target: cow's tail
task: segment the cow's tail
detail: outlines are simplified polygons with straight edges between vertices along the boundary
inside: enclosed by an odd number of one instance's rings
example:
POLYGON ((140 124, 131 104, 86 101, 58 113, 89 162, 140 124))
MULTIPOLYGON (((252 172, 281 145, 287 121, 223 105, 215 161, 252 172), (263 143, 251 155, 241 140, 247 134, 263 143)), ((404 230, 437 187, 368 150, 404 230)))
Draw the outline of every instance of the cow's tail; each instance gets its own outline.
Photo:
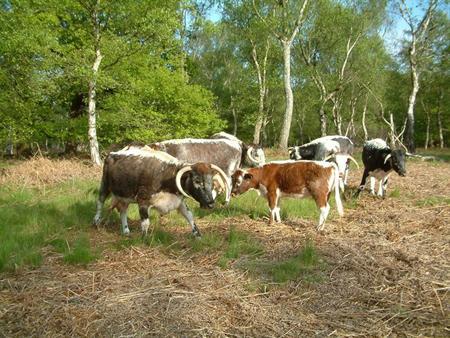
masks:
MULTIPOLYGON (((110 192, 109 182, 108 175, 108 164, 109 156, 104 160, 103 171, 101 181, 98 198, 97 200, 96 207, 96 213, 93 220, 93 225, 97 225, 99 224, 101 220, 102 210, 104 203, 107 197, 109 196, 110 192)), ((111 209, 115 207, 116 207, 117 204, 115 200, 112 204, 111 209)))
POLYGON ((339 179, 339 171, 337 166, 334 162, 333 164, 332 162, 333 166, 334 182, 335 198, 336 207, 338 212, 340 216, 343 216, 344 214, 343 205, 340 196, 340 191, 339 193, 340 188, 339 179))

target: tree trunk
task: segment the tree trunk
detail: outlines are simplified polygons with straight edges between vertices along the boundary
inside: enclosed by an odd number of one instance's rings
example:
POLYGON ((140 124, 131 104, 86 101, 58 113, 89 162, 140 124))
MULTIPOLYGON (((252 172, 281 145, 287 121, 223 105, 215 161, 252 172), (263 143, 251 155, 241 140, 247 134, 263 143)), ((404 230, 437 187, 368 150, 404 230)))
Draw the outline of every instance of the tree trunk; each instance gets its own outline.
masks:
POLYGON ((342 135, 342 118, 340 114, 339 99, 339 97, 335 97, 332 99, 333 105, 332 110, 333 120, 335 127, 336 132, 338 135, 342 135))
MULTIPOLYGON (((101 161, 99 152, 99 148, 96 129, 96 82, 100 65, 102 58, 99 45, 100 41, 100 30, 99 26, 97 9, 95 9, 93 15, 94 32, 95 44, 95 58, 94 63, 92 67, 92 76, 89 82, 88 101, 88 135, 90 147, 91 161, 96 165, 101 165, 101 161)), ((97 7, 101 1, 97 0, 97 7)))
POLYGON ((320 124, 321 136, 326 136, 327 134, 327 119, 326 114, 324 108, 326 102, 322 102, 322 103, 319 109, 320 124))
POLYGON ((415 121, 414 110, 417 93, 419 89, 419 77, 414 61, 411 61, 411 74, 412 90, 408 102, 407 118, 406 141, 405 141, 408 151, 415 154, 414 127, 415 121))
POLYGON ((367 141, 368 139, 368 133, 365 121, 367 111, 368 97, 367 95, 366 98, 365 104, 363 109, 362 118, 362 126, 364 134, 364 141, 367 141))
POLYGON ((233 96, 231 96, 231 100, 230 107, 232 112, 233 120, 233 135, 236 136, 237 132, 237 124, 238 124, 237 120, 237 116, 236 111, 234 105, 234 100, 233 96))
POLYGON ((440 144, 440 148, 444 148, 444 141, 443 132, 442 121, 441 108, 441 104, 443 97, 443 92, 441 88, 440 93, 439 102, 437 114, 438 130, 440 144))
POLYGON ((262 66, 262 70, 258 61, 256 47, 252 40, 252 57, 257 73, 259 89, 259 100, 258 113, 254 131, 253 140, 253 144, 260 144, 261 131, 263 127, 265 118, 264 115, 264 102, 266 95, 266 68, 269 49, 269 38, 266 42, 266 47, 265 54, 262 66))
POLYGON ((424 146, 425 149, 429 148, 428 147, 429 142, 430 138, 430 115, 428 111, 426 111, 427 119, 426 134, 426 138, 424 146))
POLYGON ((284 73, 284 82, 285 92, 286 104, 283 122, 278 146, 282 149, 287 149, 292 118, 293 110, 293 95, 291 85, 290 69, 291 51, 291 45, 290 41, 286 41, 282 41, 283 45, 283 51, 284 73))

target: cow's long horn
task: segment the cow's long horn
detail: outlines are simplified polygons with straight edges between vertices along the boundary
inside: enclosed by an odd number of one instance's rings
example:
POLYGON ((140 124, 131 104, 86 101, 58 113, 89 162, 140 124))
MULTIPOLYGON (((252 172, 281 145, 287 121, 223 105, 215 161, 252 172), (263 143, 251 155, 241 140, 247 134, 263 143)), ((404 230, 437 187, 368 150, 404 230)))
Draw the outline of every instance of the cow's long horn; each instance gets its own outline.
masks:
POLYGON ((229 181, 228 177, 221 168, 220 169, 217 165, 211 164, 211 168, 217 171, 222 178, 225 184, 225 196, 229 196, 228 195, 231 190, 230 186, 229 185, 229 181))
POLYGON ((386 163, 389 159, 390 157, 391 159, 392 154, 388 154, 385 158, 384 163, 385 165, 386 163))
POLYGON ((358 169, 359 169, 359 164, 357 162, 352 156, 348 155, 348 157, 350 160, 354 162, 358 169))
POLYGON ((260 164, 260 161, 256 160, 252 155, 251 153, 254 148, 255 147, 249 147, 247 150, 247 156, 253 163, 260 164))
POLYGON ((332 158, 335 157, 335 154, 332 154, 326 157, 325 158, 323 161, 327 161, 332 158))
POLYGON ((184 196, 188 198, 192 198, 191 196, 186 193, 183 189, 181 185, 181 178, 183 174, 187 172, 192 170, 192 167, 189 165, 184 167, 177 172, 176 179, 176 185, 178 189, 184 196))

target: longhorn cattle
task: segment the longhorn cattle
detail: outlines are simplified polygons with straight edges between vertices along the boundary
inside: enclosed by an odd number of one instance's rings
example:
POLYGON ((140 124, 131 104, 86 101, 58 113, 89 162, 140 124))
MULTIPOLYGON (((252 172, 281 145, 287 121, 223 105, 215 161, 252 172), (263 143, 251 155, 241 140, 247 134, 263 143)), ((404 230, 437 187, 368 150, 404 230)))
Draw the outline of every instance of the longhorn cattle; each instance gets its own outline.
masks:
MULTIPOLYGON (((188 162, 204 162, 214 164, 223 170, 229 178, 225 181, 230 187, 230 177, 241 165, 244 158, 248 157, 253 148, 249 148, 245 152, 241 141, 227 138, 207 139, 198 139, 188 138, 186 139, 180 139, 168 140, 156 143, 150 144, 151 148, 165 152, 180 160, 188 162)), ((226 193, 226 201, 230 201, 230 195, 226 193)), ((217 182, 223 186, 225 182, 217 182)))
POLYGON ((256 189, 267 199, 270 210, 270 223, 275 220, 277 222, 281 222, 279 203, 281 196, 301 198, 311 196, 320 210, 319 222, 317 228, 320 231, 324 229, 324 224, 327 218, 330 208, 328 201, 331 192, 334 188, 335 194, 336 206, 339 214, 343 216, 343 208, 339 193, 338 181, 339 179, 338 169, 335 163, 312 161, 291 161, 281 162, 277 162, 269 163, 257 168, 251 168, 247 170, 237 170, 232 177, 233 187, 232 194, 241 194, 251 189, 256 189))
POLYGON ((349 165, 350 161, 354 162, 359 169, 359 166, 355 159, 350 155, 353 153, 354 147, 353 143, 347 136, 331 135, 316 139, 306 144, 299 146, 289 148, 289 154, 291 159, 296 160, 301 160, 299 159, 320 161, 329 160, 335 162, 338 166, 340 177, 340 186, 343 191, 347 183, 349 170, 349 165))
POLYGON ((97 211, 93 222, 96 226, 100 222, 103 205, 107 197, 111 194, 113 195, 112 208, 116 208, 120 213, 123 234, 130 234, 127 222, 127 211, 129 203, 138 203, 143 235, 147 234, 149 226, 149 208, 155 208, 161 215, 176 209, 191 224, 193 235, 200 236, 200 232, 194 221, 192 213, 186 206, 183 196, 192 198, 199 202, 202 208, 211 208, 215 205, 212 193, 213 176, 217 173, 226 181, 226 175, 217 165, 202 163, 189 164, 179 160, 164 152, 156 151, 147 147, 128 146, 117 152, 111 152, 104 161, 103 174, 97 204, 97 211))
POLYGON ((372 194, 375 195, 375 179, 379 180, 378 196, 384 197, 386 192, 388 180, 391 173, 393 171, 397 172, 400 176, 406 176, 405 161, 405 151, 398 149, 392 150, 386 143, 384 140, 377 138, 365 142, 363 147, 362 158, 364 165, 364 171, 360 186, 357 193, 358 194, 365 188, 367 177, 370 177, 370 189, 372 194))
POLYGON ((263 150, 261 146, 254 144, 246 144, 233 135, 229 134, 225 132, 220 132, 212 135, 210 138, 213 139, 228 139, 239 143, 241 147, 242 151, 241 162, 241 166, 243 164, 249 167, 256 167, 265 164, 265 155, 263 150))

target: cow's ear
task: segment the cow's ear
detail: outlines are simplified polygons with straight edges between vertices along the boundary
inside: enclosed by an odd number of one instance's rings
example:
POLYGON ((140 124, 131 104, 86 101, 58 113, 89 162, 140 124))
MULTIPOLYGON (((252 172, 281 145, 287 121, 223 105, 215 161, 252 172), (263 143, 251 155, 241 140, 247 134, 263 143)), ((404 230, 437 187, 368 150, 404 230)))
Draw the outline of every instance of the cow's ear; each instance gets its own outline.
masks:
POLYGON ((244 176, 245 181, 246 180, 249 180, 253 178, 253 175, 248 173, 247 172, 244 176))

